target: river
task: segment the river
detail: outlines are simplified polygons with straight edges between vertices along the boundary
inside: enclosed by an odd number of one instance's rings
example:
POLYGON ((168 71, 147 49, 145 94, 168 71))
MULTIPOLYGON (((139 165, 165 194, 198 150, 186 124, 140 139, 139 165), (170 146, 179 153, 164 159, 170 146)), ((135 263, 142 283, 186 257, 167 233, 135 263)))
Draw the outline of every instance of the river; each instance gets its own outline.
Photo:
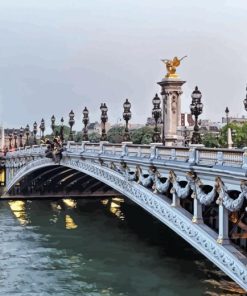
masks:
POLYGON ((0 260, 0 295, 39 296, 48 295, 125 296, 223 295, 245 295, 240 288, 211 263, 165 226, 137 206, 118 197, 111 199, 86 199, 82 200, 62 199, 54 201, 50 200, 0 201, 0 231, 1 235, 0 260))

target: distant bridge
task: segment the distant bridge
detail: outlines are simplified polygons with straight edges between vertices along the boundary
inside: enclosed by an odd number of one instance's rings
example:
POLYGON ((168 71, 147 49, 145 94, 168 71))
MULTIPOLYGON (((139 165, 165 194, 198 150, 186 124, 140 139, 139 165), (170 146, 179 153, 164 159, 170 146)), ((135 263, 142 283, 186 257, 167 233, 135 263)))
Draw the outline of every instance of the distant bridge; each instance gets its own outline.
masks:
POLYGON ((86 142, 79 144, 68 142, 61 161, 57 164, 51 159, 45 157, 46 145, 19 148, 15 151, 7 153, 5 161, 6 173, 6 192, 10 192, 16 188, 28 186, 37 187, 42 183, 47 186, 61 184, 68 186, 75 184, 89 184, 85 187, 96 188, 100 186, 111 188, 127 197, 165 224, 210 260, 247 291, 247 259, 246 255, 247 247, 247 223, 246 214, 247 184, 247 150, 238 150, 174 147, 167 147, 155 145, 134 145, 129 143, 113 144, 102 142, 98 144, 93 144, 86 142))

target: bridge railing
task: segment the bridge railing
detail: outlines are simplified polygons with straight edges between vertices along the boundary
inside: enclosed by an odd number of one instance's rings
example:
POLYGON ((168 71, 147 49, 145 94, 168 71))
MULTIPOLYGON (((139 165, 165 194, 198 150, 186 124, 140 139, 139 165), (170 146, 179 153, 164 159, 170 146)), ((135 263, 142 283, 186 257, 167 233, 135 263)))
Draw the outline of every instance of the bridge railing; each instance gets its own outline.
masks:
POLYGON ((105 154, 120 156, 122 155, 122 144, 111 144, 105 143, 104 145, 103 143, 102 152, 105 154))
POLYGON ((14 151, 11 151, 7 152, 6 157, 24 157, 28 154, 29 155, 35 155, 44 154, 44 152, 47 148, 47 146, 46 144, 42 144, 40 145, 36 145, 21 147, 16 148, 14 151))
MULTIPOLYGON (((70 153, 84 153, 117 156, 124 156, 132 158, 154 159, 161 160, 168 160, 182 162, 188 162, 195 165, 210 166, 226 166, 247 169, 247 149, 228 149, 192 147, 167 147, 153 144, 149 145, 141 145, 129 143, 115 144, 111 144, 106 142, 98 143, 82 142, 84 143, 67 142, 66 151, 70 153)), ((6 157, 23 157, 27 154, 32 155, 44 154, 44 152, 47 148, 47 145, 44 144, 40 145, 35 145, 18 148, 14 151, 11 151, 7 153, 6 157)))
POLYGON ((183 147, 177 147, 175 148, 171 147, 157 146, 156 149, 154 157, 158 159, 165 160, 170 160, 187 162, 189 159, 189 148, 183 147))
POLYGON ((203 165, 222 165, 227 166, 242 167, 244 164, 244 152, 246 151, 239 149, 226 149, 200 148, 196 150, 197 155, 196 160, 196 164, 203 165))
POLYGON ((84 152, 89 153, 100 153, 100 148, 101 150, 102 144, 101 147, 99 143, 85 143, 84 146, 84 152))

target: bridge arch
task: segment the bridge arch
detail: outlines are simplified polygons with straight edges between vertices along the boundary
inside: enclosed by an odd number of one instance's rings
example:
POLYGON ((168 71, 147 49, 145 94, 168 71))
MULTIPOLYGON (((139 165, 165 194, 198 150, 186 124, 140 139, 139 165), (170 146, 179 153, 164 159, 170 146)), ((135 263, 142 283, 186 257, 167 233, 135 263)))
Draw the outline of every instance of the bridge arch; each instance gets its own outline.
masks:
MULTIPOLYGON (((236 253, 232 254, 232 246, 223 246, 217 243, 217 234, 205 225, 202 226, 191 222, 191 215, 182 208, 172 207, 169 201, 166 197, 153 193, 148 189, 137 183, 132 181, 128 181, 125 176, 108 167, 103 166, 96 162, 84 160, 79 157, 74 157, 64 156, 60 163, 60 165, 79 171, 101 181, 130 199, 162 222, 184 239, 221 269, 240 285, 247 290, 247 270, 240 253, 236 257, 236 253)), ((54 163, 51 159, 43 158, 44 159, 35 160, 28 163, 20 169, 9 183, 7 189, 9 189, 24 176, 38 169, 54 165, 54 163)))

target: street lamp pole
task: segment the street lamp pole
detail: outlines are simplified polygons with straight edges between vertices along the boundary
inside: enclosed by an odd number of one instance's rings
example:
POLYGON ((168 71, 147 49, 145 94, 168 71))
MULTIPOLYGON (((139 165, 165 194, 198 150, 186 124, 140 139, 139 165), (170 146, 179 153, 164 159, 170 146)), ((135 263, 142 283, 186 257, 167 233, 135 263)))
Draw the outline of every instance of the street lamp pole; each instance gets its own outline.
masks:
POLYGON ((191 96, 192 98, 192 102, 190 105, 191 114, 194 115, 195 119, 195 122, 193 134, 191 140, 191 144, 201 144, 201 138, 199 130, 198 120, 198 116, 202 113, 203 108, 203 104, 201 103, 201 99, 202 95, 197 86, 196 86, 191 96))
POLYGON ((13 134, 14 136, 14 147, 16 150, 17 146, 17 132, 15 129, 13 134))
POLYGON ((108 120, 108 118, 107 113, 108 109, 106 105, 106 103, 101 103, 100 109, 101 111, 101 126, 102 128, 101 132, 101 136, 100 141, 107 141, 106 127, 106 123, 108 120))
POLYGON ((44 140, 44 136, 45 126, 45 122, 43 118, 42 117, 40 126, 41 134, 41 140, 45 141, 44 140))
POLYGON ((226 116, 227 130, 227 145, 228 149, 232 149, 233 145, 232 136, 231 128, 229 126, 229 109, 230 108, 226 107, 225 112, 226 116))
POLYGON ((189 136, 190 132, 186 126, 184 126, 183 134, 184 138, 184 145, 186 148, 189 144, 189 136))
POLYGON ((33 133, 34 145, 37 145, 37 136, 36 138, 37 132, 37 123, 36 120, 33 124, 33 133))
POLYGON ((62 144, 64 141, 64 121, 63 116, 60 121, 61 122, 60 129, 60 137, 62 144))
POLYGON ((23 138, 24 129, 21 127, 19 131, 19 136, 20 140, 19 145, 21 147, 23 147, 22 136, 23 138))
POLYGON ((54 133, 55 127, 55 117, 56 116, 52 115, 51 120, 51 126, 52 132, 52 136, 55 137, 55 131, 54 133))
POLYGON ((9 150, 13 149, 12 148, 12 141, 13 137, 12 133, 9 133, 9 150))
POLYGON ((87 141, 89 140, 88 135, 88 131, 87 126, 89 122, 89 112, 86 106, 83 111, 83 119, 82 121, 84 125, 82 139, 83 141, 87 141))
POLYGON ((160 143, 161 141, 160 132, 158 128, 158 121, 161 117, 161 109, 160 107, 161 101, 157 94, 156 94, 152 101, 153 104, 152 115, 155 121, 154 133, 152 139, 153 142, 156 143, 160 143))
POLYGON ((129 130, 129 128, 128 123, 131 118, 131 104, 128 100, 127 98, 123 105, 124 110, 123 113, 123 118, 125 121, 125 128, 123 137, 123 141, 126 142, 132 141, 131 140, 129 130))
POLYGON ((73 141, 73 133, 72 129, 75 122, 74 117, 74 113, 72 109, 71 112, 69 114, 69 122, 70 130, 69 137, 69 141, 73 141))
POLYGON ((28 124, 27 124, 25 129, 26 139, 25 146, 29 146, 29 142, 30 128, 28 124))

